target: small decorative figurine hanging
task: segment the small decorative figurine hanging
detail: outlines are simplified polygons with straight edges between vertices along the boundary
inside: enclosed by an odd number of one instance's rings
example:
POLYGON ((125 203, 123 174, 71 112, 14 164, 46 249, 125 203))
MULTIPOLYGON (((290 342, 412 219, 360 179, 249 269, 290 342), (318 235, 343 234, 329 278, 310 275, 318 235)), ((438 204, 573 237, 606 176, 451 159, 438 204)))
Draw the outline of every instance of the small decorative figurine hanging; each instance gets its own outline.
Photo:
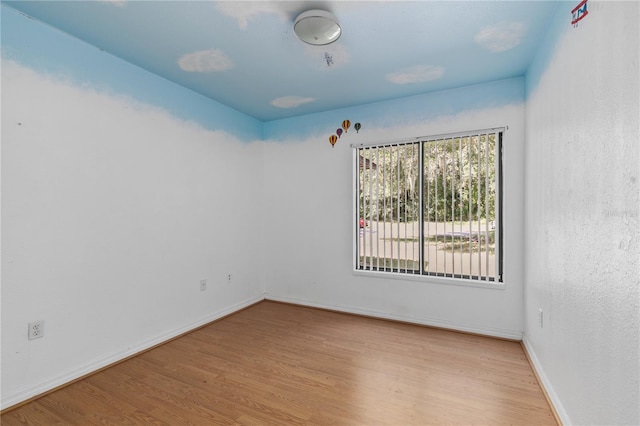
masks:
POLYGON ((333 58, 334 57, 327 52, 325 52, 324 55, 324 57, 327 67, 331 67, 334 63, 333 58))
MULTIPOLYGON (((336 133, 329 137, 329 141, 331 144, 333 148, 337 141, 344 133, 346 134, 351 125, 351 121, 347 119, 342 122, 341 128, 336 129, 336 133)), ((358 133, 361 128, 361 123, 357 122, 359 123, 355 123, 354 127, 358 133)))

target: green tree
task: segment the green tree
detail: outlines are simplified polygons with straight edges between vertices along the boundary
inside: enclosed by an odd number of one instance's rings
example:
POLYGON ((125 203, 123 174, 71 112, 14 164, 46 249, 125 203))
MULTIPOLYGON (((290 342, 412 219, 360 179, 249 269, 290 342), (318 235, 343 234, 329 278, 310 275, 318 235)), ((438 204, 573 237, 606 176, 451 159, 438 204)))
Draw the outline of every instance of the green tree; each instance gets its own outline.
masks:
POLYGON ((359 187, 360 191, 360 217, 367 220, 410 222, 419 220, 420 209, 424 207, 425 221, 440 221, 495 220, 495 135, 480 135, 470 137, 445 139, 423 142, 423 155, 422 174, 424 203, 421 207, 418 189, 420 184, 419 155, 419 142, 372 148, 364 148, 359 151, 360 159, 359 187))

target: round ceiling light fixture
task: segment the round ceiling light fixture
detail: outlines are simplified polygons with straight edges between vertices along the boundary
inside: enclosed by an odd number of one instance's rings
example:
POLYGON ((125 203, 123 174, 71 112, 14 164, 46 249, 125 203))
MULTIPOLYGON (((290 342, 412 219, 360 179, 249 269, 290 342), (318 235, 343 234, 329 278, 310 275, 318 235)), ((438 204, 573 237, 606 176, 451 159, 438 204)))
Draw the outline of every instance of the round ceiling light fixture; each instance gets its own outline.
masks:
POLYGON ((298 15, 295 21, 294 27, 294 31, 298 38, 304 42, 313 45, 326 45, 335 42, 341 36, 341 28, 335 16, 330 12, 322 10, 308 10, 298 15))

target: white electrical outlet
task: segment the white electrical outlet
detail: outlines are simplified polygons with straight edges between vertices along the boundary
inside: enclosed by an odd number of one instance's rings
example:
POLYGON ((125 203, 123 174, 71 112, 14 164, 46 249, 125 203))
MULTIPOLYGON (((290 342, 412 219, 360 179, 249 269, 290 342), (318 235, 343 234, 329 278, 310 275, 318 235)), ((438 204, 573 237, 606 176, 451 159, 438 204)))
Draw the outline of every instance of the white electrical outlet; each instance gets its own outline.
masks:
POLYGON ((205 291, 207 288, 207 281, 206 279, 202 279, 201 281, 200 279, 200 291, 205 291))
POLYGON ((231 274, 228 274, 228 281, 230 284, 231 280, 231 274))
POLYGON ((539 324, 540 328, 543 328, 544 324, 544 316, 542 308, 539 308, 538 316, 539 324))
POLYGON ((44 320, 38 320, 40 321, 30 322, 28 325, 28 340, 32 340, 43 337, 44 335, 44 320))

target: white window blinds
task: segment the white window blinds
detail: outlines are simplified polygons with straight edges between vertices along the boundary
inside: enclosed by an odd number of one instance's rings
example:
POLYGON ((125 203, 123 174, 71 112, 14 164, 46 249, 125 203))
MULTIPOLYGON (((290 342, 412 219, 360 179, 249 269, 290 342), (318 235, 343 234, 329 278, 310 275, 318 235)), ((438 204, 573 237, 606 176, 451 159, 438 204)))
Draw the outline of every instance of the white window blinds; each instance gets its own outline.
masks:
POLYGON ((356 205, 357 217, 356 270, 430 275, 474 280, 501 281, 501 160, 502 128, 480 131, 421 138, 408 142, 356 147, 356 205))

